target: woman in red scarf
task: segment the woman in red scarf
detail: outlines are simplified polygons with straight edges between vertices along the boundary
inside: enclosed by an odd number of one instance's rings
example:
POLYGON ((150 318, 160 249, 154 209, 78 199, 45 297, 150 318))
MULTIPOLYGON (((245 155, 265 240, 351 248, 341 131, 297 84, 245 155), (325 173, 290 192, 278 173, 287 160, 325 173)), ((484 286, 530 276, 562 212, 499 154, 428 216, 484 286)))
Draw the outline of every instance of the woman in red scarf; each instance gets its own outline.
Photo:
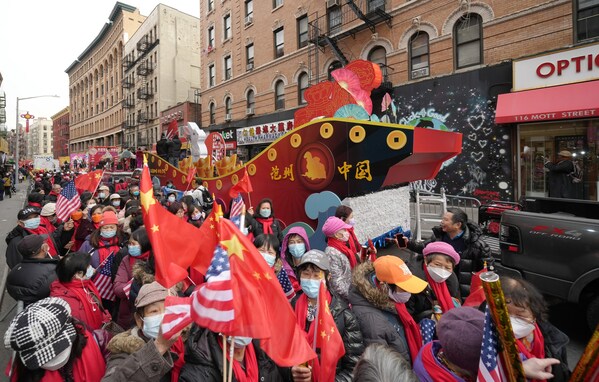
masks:
POLYGON ((71 308, 71 315, 75 318, 84 323, 87 329, 91 331, 99 329, 106 323, 111 321, 111 315, 103 306, 98 290, 90 278, 93 273, 93 269, 90 265, 90 257, 87 253, 79 252, 72 252, 61 259, 56 268, 56 272, 58 276, 58 280, 54 281, 51 286, 50 296, 60 298, 66 301, 71 308))
POLYGON ((332 216, 327 219, 322 228, 323 233, 327 239, 327 246, 325 250, 330 262, 331 284, 331 289, 343 298, 347 300, 351 281, 352 270, 358 263, 358 254, 350 249, 348 242, 350 235, 348 230, 352 227, 336 217, 332 216))
MULTIPOLYGON (((349 206, 344 205, 340 205, 336 210, 334 216, 339 218, 345 223, 351 226, 348 230, 350 236, 347 245, 350 249, 352 253, 357 253, 361 255, 358 258, 358 262, 360 262, 362 253, 362 247, 355 233, 355 221, 353 211, 349 206)), ((352 269, 354 267, 352 264, 352 269)))
POLYGON ((85 207, 82 212, 82 217, 75 233, 74 236, 75 241, 73 250, 78 250, 95 230, 99 228, 99 225, 102 219, 102 210, 104 206, 96 204, 95 198, 84 203, 85 207))
POLYGON ((127 250, 128 255, 124 256, 118 268, 114 282, 114 291, 116 295, 120 300, 118 316, 116 321, 122 328, 128 328, 135 324, 133 319, 134 307, 134 301, 130 298, 130 294, 133 277, 133 267, 136 262, 141 262, 145 263, 149 259, 151 252, 151 244, 146 231, 145 227, 141 227, 132 233, 128 243, 127 250))
POLYGON ((440 241, 429 243, 423 251, 423 255, 419 255, 413 258, 408 266, 415 276, 419 277, 427 281, 429 286, 425 290, 418 294, 412 296, 406 305, 409 311, 417 322, 425 318, 434 318, 437 322, 442 314, 460 305, 459 283, 454 270, 460 260, 460 256, 453 248, 450 244, 440 241))
POLYGON ((272 201, 267 198, 261 200, 256 211, 254 212, 253 208, 248 209, 248 213, 246 216, 250 231, 254 238, 261 234, 270 234, 275 235, 281 244, 283 237, 282 233, 283 229, 281 222, 275 217, 272 201))
POLYGON ((105 211, 103 213, 97 229, 92 233, 87 241, 81 246, 80 251, 90 253, 92 258, 91 263, 92 267, 97 268, 106 260, 111 253, 115 254, 119 251, 123 244, 125 239, 125 235, 122 230, 118 225, 118 219, 116 215, 113 211, 105 211))

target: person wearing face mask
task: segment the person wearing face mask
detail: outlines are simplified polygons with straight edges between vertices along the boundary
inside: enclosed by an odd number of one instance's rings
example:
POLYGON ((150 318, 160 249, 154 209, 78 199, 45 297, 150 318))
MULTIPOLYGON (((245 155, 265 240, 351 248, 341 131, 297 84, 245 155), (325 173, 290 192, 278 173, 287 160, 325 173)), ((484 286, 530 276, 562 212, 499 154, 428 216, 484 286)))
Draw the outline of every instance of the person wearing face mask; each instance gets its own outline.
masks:
POLYGON ((121 197, 118 193, 114 193, 109 197, 110 201, 110 205, 117 210, 117 213, 120 212, 121 208, 121 197))
POLYGON ((428 285, 425 281, 413 275, 405 263, 398 257, 390 255, 380 257, 373 263, 369 261, 359 265, 354 269, 353 278, 353 285, 350 291, 349 298, 353 311, 358 319, 364 339, 366 345, 373 343, 381 343, 386 344, 398 352, 407 360, 413 362, 422 344, 422 340, 419 328, 407 310, 405 304, 413 294, 422 292, 428 285))
POLYGON ((131 329, 112 338, 107 347, 110 352, 106 367, 106 372, 102 382, 129 381, 158 382, 178 381, 181 368, 184 364, 184 346, 180 331, 168 340, 163 337, 160 328, 165 310, 164 303, 169 292, 156 281, 142 286, 135 301, 135 326, 131 329))
POLYGON ((132 233, 128 243, 123 249, 126 249, 126 253, 120 262, 116 271, 116 275, 114 281, 114 291, 116 296, 120 299, 118 315, 116 321, 122 328, 130 328, 134 323, 133 316, 135 295, 131 295, 131 285, 129 284, 133 278, 133 268, 136 263, 144 263, 148 261, 151 253, 151 244, 146 231, 145 227, 140 227, 132 233), (127 288, 129 288, 129 292, 126 292, 127 288))
POLYGON ((91 199, 84 204, 85 206, 82 212, 82 217, 80 222, 74 235, 75 241, 74 247, 81 248, 83 244, 95 230, 99 228, 99 225, 102 219, 102 210, 103 206, 96 203, 95 199, 91 199))
POLYGON ((6 261, 9 268, 12 268, 22 261, 22 257, 17 248, 20 241, 25 237, 32 234, 43 235, 48 235, 47 243, 49 247, 49 255, 53 257, 67 253, 65 247, 70 241, 73 235, 73 229, 74 225, 72 221, 67 222, 50 234, 45 228, 40 225, 41 221, 40 215, 41 211, 38 207, 26 207, 18 212, 17 217, 17 226, 8 233, 5 240, 7 244, 6 255, 6 261))
POLYGON ((109 187, 105 185, 101 185, 98 189, 97 195, 98 203, 104 206, 106 206, 110 205, 110 201, 109 199, 110 193, 110 189, 109 187))
POLYGON ((99 382, 104 374, 105 368, 105 361, 98 346, 91 333, 79 322, 71 316, 70 307, 66 301, 53 297, 48 297, 33 304, 15 316, 11 322, 4 336, 5 346, 16 352, 10 382, 31 381, 61 381, 84 382, 99 382))
MULTIPOLYGON (((361 260, 361 249, 362 247, 355 233, 355 219, 352 208, 345 205, 341 205, 337 207, 334 217, 335 216, 339 218, 345 223, 352 227, 347 229, 350 235, 347 243, 352 253, 356 253, 360 254, 357 260, 361 260)), ((351 267, 353 268, 355 265, 351 267)))
POLYGON ((301 258, 306 252, 310 250, 310 245, 307 234, 304 228, 295 226, 289 229, 282 242, 280 255, 283 266, 293 287, 296 292, 300 290, 301 288, 298 277, 296 275, 296 269, 300 262, 301 258))
POLYGON ((74 230, 74 234, 70 242, 71 243, 69 247, 67 249, 71 251, 77 251, 80 247, 83 242, 84 241, 79 241, 79 243, 76 239, 76 234, 82 221, 83 221, 83 213, 81 209, 78 209, 72 213, 71 216, 71 220, 73 221, 74 227, 73 232, 74 230))
POLYGON ((275 235, 280 243, 283 238, 282 234, 283 228, 280 221, 275 216, 272 201, 267 198, 261 200, 256 211, 252 208, 247 209, 246 220, 250 233, 255 237, 261 234, 270 234, 275 235))
POLYGON ((164 202, 164 206, 168 207, 167 208, 173 203, 177 201, 176 192, 172 192, 172 191, 167 193, 167 196, 164 202))
POLYGON ((330 270, 331 274, 331 289, 343 298, 347 300, 350 286, 351 284, 352 270, 358 263, 357 259, 357 254, 352 252, 347 243, 350 236, 348 229, 352 227, 336 217, 332 216, 325 221, 322 231, 326 238, 327 244, 325 251, 329 259, 331 266, 330 270))
POLYGON ((53 183, 51 190, 44 198, 45 201, 51 203, 56 203, 59 196, 62 190, 62 188, 59 183, 55 183, 54 185, 53 183))
POLYGON ((94 274, 95 270, 90 264, 90 257, 87 253, 79 252, 71 252, 61 259, 56 267, 56 274, 59 278, 51 284, 50 296, 60 298, 66 301, 69 305, 71 309, 71 315, 78 320, 85 324, 88 329, 93 331, 101 328, 112 319, 110 313, 103 307, 99 292, 91 279, 94 274))
POLYGON ((129 190, 130 198, 132 199, 139 200, 139 196, 140 192, 139 190, 139 186, 135 184, 131 184, 133 185, 130 185, 129 190))
MULTIPOLYGON (((314 330, 317 330, 314 320, 317 316, 318 296, 320 285, 324 282, 326 287, 329 277, 329 262, 324 252, 317 250, 309 250, 302 258, 297 270, 300 277, 301 290, 298 296, 292 301, 298 324, 306 333, 306 338, 312 346, 314 339, 314 330)), ((327 288, 326 292, 330 310, 338 331, 341 335, 345 351, 344 356, 338 361, 336 371, 336 381, 351 381, 354 368, 364 349, 362 334, 357 319, 345 301, 327 288)), ((295 382, 304 381, 311 381, 311 375, 320 375, 318 362, 314 362, 311 369, 305 366, 293 366, 291 372, 295 382)))
POLYGON ((289 301, 290 301, 295 297, 296 292, 293 288, 292 284, 286 271, 283 267, 283 263, 279 255, 279 241, 274 235, 266 234, 261 234, 255 238, 253 243, 268 265, 274 272, 277 279, 289 301))
POLYGON ((112 211, 105 211, 103 213, 97 229, 93 231, 86 242, 81 246, 80 251, 90 253, 92 258, 91 265, 96 268, 112 253, 116 254, 120 249, 125 241, 125 236, 122 231, 118 226, 118 220, 116 214, 112 211))
POLYGON ((459 254, 454 250, 452 246, 444 242, 431 242, 423 249, 423 255, 416 255, 411 261, 408 266, 414 275, 428 282, 428 286, 420 293, 412 295, 410 299, 406 304, 408 310, 417 322, 425 318, 432 318, 437 321, 442 314, 460 305, 459 283, 456 275, 453 271, 460 260, 459 254))
MULTIPOLYGON (((547 318, 547 305, 541 293, 530 283, 522 279, 518 279, 502 276, 500 280, 502 289, 504 294, 510 319, 518 350, 523 361, 534 358, 540 359, 553 358, 558 359, 560 363, 552 366, 551 371, 554 377, 551 381, 568 381, 571 373, 567 363, 566 345, 570 342, 568 336, 550 323, 547 318)), ((544 381, 544 379, 534 379, 533 381, 544 381)))
POLYGON ((55 211, 56 209, 56 203, 46 203, 42 208, 40 215, 40 226, 44 227, 50 234, 56 230, 56 226, 57 220, 55 211))
POLYGON ((27 236, 20 241, 17 247, 24 259, 10 271, 7 277, 6 288, 10 296, 19 301, 23 301, 25 306, 47 297, 50 295, 50 286, 56 278, 55 270, 58 260, 47 257, 49 247, 46 242, 48 238, 46 235, 34 235, 27 236))

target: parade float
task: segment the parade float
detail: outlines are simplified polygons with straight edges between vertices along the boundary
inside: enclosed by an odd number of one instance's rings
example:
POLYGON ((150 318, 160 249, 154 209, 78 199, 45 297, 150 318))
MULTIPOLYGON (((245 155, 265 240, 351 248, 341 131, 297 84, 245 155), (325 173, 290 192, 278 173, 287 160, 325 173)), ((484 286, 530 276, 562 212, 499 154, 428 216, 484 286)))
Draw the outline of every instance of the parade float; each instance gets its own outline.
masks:
MULTIPOLYGON (((388 123, 389 119, 372 114, 371 91, 381 85, 382 74, 379 66, 368 61, 358 60, 332 72, 333 81, 325 81, 312 86, 305 91, 306 106, 296 111, 294 123, 269 127, 273 133, 284 133, 263 151, 246 163, 240 163, 234 154, 216 161, 204 145, 205 133, 192 124, 187 127, 193 155, 175 168, 159 157, 149 154, 148 163, 152 175, 161 179, 161 183, 171 180, 176 188, 184 190, 190 187, 189 166, 196 166, 196 175, 226 208, 230 202, 229 190, 245 176, 249 177, 254 192, 242 195, 247 206, 256 206, 261 199, 267 197, 273 200, 275 216, 286 225, 301 222, 315 230, 342 200, 353 207, 358 205, 366 209, 359 216, 356 231, 360 239, 374 238, 409 229, 409 194, 405 186, 408 182, 435 178, 444 161, 460 154, 463 136, 459 133, 388 123)), ((389 96, 383 98, 382 107, 383 113, 392 107, 389 96)), ((264 133, 250 130, 247 134, 264 133)))

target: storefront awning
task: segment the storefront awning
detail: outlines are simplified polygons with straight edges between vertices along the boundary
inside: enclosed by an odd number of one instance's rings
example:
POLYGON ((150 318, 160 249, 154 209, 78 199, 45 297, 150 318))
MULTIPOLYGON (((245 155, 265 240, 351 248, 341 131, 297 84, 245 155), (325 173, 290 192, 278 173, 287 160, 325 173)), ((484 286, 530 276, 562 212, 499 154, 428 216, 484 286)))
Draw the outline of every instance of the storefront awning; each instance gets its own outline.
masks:
POLYGON ((553 120, 599 117, 599 81, 587 82, 505 94, 500 94, 498 98, 495 120, 496 124, 535 122, 553 120))

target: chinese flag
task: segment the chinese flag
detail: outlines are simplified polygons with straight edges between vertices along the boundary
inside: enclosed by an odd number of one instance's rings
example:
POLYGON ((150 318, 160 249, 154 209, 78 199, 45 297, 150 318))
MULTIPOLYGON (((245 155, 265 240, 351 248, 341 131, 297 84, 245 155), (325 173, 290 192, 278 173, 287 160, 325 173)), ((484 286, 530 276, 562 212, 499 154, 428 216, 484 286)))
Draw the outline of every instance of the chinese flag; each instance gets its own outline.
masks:
POLYGON ((75 186, 77 190, 80 194, 87 191, 94 193, 102 179, 103 174, 103 170, 97 170, 95 171, 77 176, 75 180, 75 186))
POLYGON ((466 306, 478 308, 486 298, 485 295, 480 277, 481 273, 488 272, 486 267, 480 271, 476 273, 472 276, 471 283, 470 293, 464 302, 462 306, 466 306))
POLYGON ((167 135, 167 136, 172 137, 176 134, 178 135, 179 131, 178 130, 178 125, 177 120, 173 119, 174 120, 171 120, 168 126, 167 135))
POLYGON ((323 281, 320 286, 318 300, 318 314, 317 316, 318 322, 316 338, 316 347, 320 348, 320 374, 318 382, 335 382, 336 368, 338 361, 345 353, 344 345, 341 336, 337 328, 329 308, 327 296, 327 290, 323 281))
POLYGON ((140 183, 140 199, 142 207, 143 219, 152 247, 155 260, 156 274, 155 278, 162 286, 169 288, 188 277, 187 270, 197 257, 201 257, 204 252, 202 248, 203 242, 200 237, 200 230, 169 212, 154 200, 152 183, 148 166, 145 161, 140 183))
POLYGON ((247 172, 247 169, 244 168, 244 174, 242 178, 230 189, 229 194, 230 197, 234 198, 241 192, 249 193, 253 191, 253 188, 247 172))
POLYGON ((296 323, 295 314, 287 300, 273 271, 267 264, 249 239, 241 233, 231 221, 220 217, 217 223, 219 227, 220 243, 222 247, 226 249, 229 257, 235 315, 234 324, 228 335, 243 336, 262 339, 261 345, 264 350, 275 363, 280 366, 294 366, 315 358, 316 355, 308 343, 304 333, 296 323), (285 323, 285 325, 273 325, 273 323, 285 323))
POLYGON ((188 184, 192 184, 191 183, 195 175, 196 171, 196 169, 195 165, 192 164, 192 165, 189 169, 188 173, 186 177, 188 184))

